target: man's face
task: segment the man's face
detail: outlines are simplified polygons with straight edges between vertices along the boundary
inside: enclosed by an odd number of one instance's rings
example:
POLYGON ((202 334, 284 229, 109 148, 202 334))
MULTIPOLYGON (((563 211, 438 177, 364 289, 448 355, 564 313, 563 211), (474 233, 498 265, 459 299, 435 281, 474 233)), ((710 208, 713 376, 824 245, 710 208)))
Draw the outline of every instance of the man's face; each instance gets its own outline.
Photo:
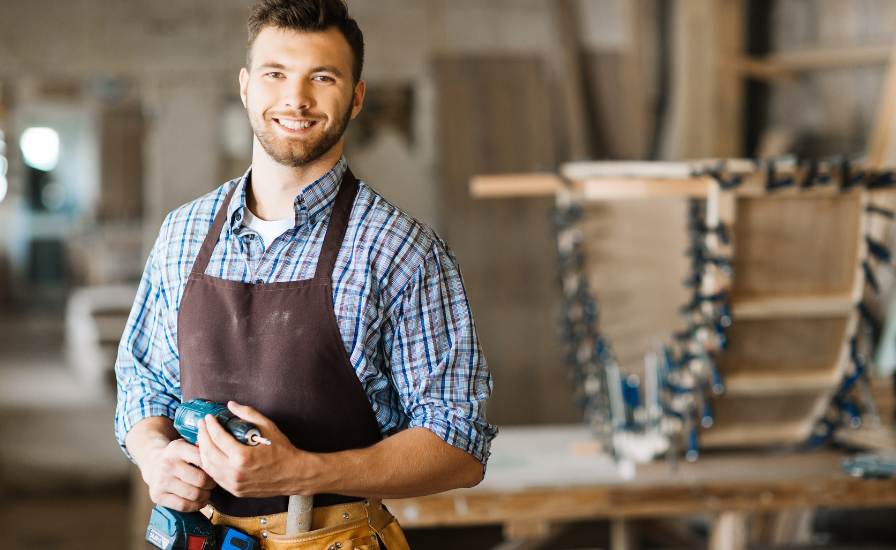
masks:
POLYGON ((272 159, 285 166, 300 167, 315 161, 341 142, 342 136, 350 120, 360 112, 365 90, 363 81, 354 85, 352 73, 352 51, 342 34, 334 28, 319 32, 300 32, 274 27, 266 27, 258 35, 251 49, 251 66, 242 70, 240 74, 241 95, 254 133, 260 144, 272 159))

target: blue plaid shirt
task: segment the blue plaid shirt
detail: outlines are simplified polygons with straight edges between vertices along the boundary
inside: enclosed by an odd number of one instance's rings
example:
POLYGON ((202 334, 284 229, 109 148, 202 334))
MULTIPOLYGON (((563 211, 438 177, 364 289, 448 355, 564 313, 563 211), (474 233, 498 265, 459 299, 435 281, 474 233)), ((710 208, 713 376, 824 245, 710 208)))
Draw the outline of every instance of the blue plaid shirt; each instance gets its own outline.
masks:
MULTIPOLYGON (((332 276, 336 319, 353 367, 369 399, 383 435, 411 427, 423 427, 486 464, 496 429, 485 419, 485 406, 493 385, 479 342, 455 256, 433 231, 386 201, 362 181, 332 276)), ((114 432, 123 449, 127 432, 140 420, 153 416, 173 417, 181 399, 177 328, 178 311, 190 270, 214 217, 230 188, 237 186, 225 223, 205 274, 243 282, 278 282, 312 278, 341 178, 347 166, 343 158, 326 175, 302 191, 295 200, 295 226, 264 248, 260 235, 242 224, 246 209, 246 175, 228 182, 210 193, 169 213, 150 254, 118 351, 115 370, 119 389, 114 432)))

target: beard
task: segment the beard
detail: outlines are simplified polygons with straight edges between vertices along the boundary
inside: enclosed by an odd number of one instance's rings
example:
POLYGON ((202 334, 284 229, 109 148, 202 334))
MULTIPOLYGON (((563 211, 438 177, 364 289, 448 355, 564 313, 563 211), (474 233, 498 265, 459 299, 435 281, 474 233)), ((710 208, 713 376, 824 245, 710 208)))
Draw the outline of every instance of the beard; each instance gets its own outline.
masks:
MULTIPOLYGON (((317 160, 330 150, 342 137, 351 119, 352 109, 354 98, 354 93, 352 99, 343 115, 336 120, 336 124, 324 129, 323 133, 309 136, 307 140, 285 138, 277 135, 276 131, 267 127, 265 118, 250 112, 249 119, 253 132, 264 150, 275 162, 288 167, 296 168, 305 166, 317 160)), ((272 120, 269 124, 277 124, 272 120)))

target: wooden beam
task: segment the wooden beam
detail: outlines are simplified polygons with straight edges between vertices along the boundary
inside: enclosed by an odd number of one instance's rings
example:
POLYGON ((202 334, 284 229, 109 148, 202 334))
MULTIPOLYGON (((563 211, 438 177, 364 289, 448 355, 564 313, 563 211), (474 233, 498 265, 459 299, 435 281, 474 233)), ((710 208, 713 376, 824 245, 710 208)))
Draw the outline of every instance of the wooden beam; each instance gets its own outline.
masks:
POLYGON ((564 186, 564 181, 557 175, 549 173, 541 174, 511 174, 480 176, 475 176, 471 179, 470 186, 471 195, 475 198, 510 198, 533 197, 554 197, 564 186))
POLYGON ((557 0, 551 3, 555 35, 549 55, 551 59, 550 66, 555 74, 554 82, 558 87, 557 92, 560 98, 559 109, 554 111, 559 113, 558 136, 565 146, 560 156, 570 160, 578 160, 592 157, 592 139, 589 112, 586 105, 584 77, 580 39, 580 19, 576 0, 557 0))
POLYGON ((753 372, 745 371, 727 374, 724 379, 725 387, 725 394, 729 396, 750 396, 789 395, 799 393, 815 393, 826 390, 837 384, 842 379, 842 374, 835 364, 830 370, 818 372, 814 370, 806 372, 795 369, 793 365, 782 364, 780 370, 770 371, 757 371, 753 372))
POLYGON ((878 100, 878 107, 873 122, 867 146, 867 164, 873 168, 880 168, 896 164, 896 41, 890 51, 889 64, 884 82, 878 100))
POLYGON ((892 46, 872 45, 835 48, 816 48, 775 53, 761 58, 739 55, 735 55, 726 59, 724 63, 742 77, 756 78, 763 80, 793 80, 800 72, 849 68, 865 65, 882 65, 889 61, 892 46))
POLYGON ((745 45, 745 22, 746 4, 745 0, 717 0, 716 27, 717 31, 716 44, 718 51, 718 58, 717 74, 718 82, 716 110, 713 114, 716 122, 717 143, 713 154, 729 157, 742 155, 746 153, 743 149, 744 83, 738 74, 723 62, 725 58, 743 53, 745 45))
POLYGON ((804 295, 788 295, 761 297, 735 298, 732 305, 734 315, 736 319, 759 319, 779 317, 815 317, 848 315, 855 307, 857 300, 853 292, 848 293, 804 295))

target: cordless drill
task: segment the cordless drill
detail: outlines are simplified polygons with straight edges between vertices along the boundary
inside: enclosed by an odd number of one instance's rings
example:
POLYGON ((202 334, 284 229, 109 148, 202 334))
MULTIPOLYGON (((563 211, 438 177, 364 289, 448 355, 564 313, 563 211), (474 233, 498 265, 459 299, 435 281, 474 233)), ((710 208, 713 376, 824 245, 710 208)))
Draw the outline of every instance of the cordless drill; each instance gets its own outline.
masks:
MULTIPOLYGON (((220 537, 209 520, 199 512, 184 513, 156 505, 152 511, 146 534, 146 540, 161 550, 217 550, 219 537, 221 541, 221 550, 256 550, 260 547, 256 541, 241 531, 228 527, 223 528, 220 537)), ((231 413, 225 404, 200 399, 196 399, 181 404, 176 411, 174 426, 183 439, 194 445, 197 441, 200 421, 210 414, 236 439, 246 445, 272 444, 264 438, 256 426, 237 417, 231 413)))

